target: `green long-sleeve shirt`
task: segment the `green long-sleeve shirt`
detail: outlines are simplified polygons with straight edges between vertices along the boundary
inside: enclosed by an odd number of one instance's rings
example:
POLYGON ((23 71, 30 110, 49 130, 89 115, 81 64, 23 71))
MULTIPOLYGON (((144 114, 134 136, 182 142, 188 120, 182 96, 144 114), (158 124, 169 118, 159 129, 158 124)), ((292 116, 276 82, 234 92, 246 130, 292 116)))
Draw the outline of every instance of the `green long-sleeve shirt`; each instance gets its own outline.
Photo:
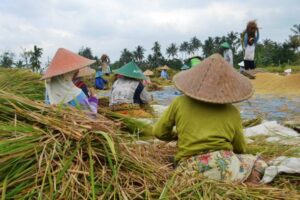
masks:
POLYGON ((175 99, 164 113, 158 122, 154 125, 153 132, 156 137, 164 141, 178 140, 177 146, 178 148, 175 158, 177 162, 183 158, 207 152, 219 150, 232 150, 236 153, 245 153, 246 145, 242 127, 242 121, 238 109, 234 106, 230 104, 211 104, 198 101, 183 95, 175 99), (176 133, 172 131, 174 126, 176 126, 176 133))

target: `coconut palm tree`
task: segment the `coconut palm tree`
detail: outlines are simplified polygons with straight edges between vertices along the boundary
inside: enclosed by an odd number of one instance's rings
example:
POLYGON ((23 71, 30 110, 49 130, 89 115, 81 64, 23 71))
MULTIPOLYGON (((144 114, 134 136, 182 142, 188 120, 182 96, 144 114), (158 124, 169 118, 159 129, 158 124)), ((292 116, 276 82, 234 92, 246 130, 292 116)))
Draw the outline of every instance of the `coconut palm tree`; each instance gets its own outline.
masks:
POLYGON ((166 54, 168 55, 168 59, 170 57, 172 57, 173 60, 175 56, 176 57, 177 57, 177 53, 178 49, 175 43, 171 43, 169 47, 166 49, 166 54))
POLYGON ((43 49, 38 47, 35 45, 34 44, 34 48, 32 52, 31 51, 30 59, 31 67, 34 72, 38 72, 41 68, 41 61, 39 59, 41 58, 43 49))
POLYGON ((185 41, 180 45, 179 49, 180 53, 181 51, 184 56, 182 56, 186 59, 187 56, 186 55, 188 52, 189 47, 189 43, 186 41, 185 41))
POLYGON ((130 52, 126 47, 125 50, 124 48, 122 52, 121 50, 121 55, 119 61, 121 65, 123 65, 133 60, 133 56, 132 52, 130 52))
POLYGON ((300 24, 296 24, 292 26, 294 27, 292 28, 291 29, 291 30, 294 34, 299 35, 300 35, 300 24))
POLYGON ((228 33, 226 39, 227 41, 231 46, 233 53, 236 53, 238 49, 241 45, 239 36, 238 32, 234 32, 232 31, 228 33))
POLYGON ((6 67, 4 68, 12 67, 12 66, 14 62, 14 56, 16 56, 12 53, 7 51, 3 53, 0 57, 0 67, 6 67))
POLYGON ((151 60, 152 65, 154 65, 153 67, 161 65, 164 59, 161 52, 161 46, 157 41, 153 44, 155 45, 151 48, 153 51, 153 56, 152 54, 151 58, 152 62, 151 60))
POLYGON ((157 56, 161 56, 162 55, 161 52, 161 45, 157 42, 159 41, 155 41, 154 44, 154 45, 151 49, 153 50, 153 54, 157 56))
POLYGON ((287 42, 291 48, 292 48, 294 52, 297 52, 299 47, 300 47, 300 35, 291 35, 293 36, 289 36, 289 40, 287 42))
POLYGON ((136 48, 136 49, 133 53, 134 58, 137 62, 141 62, 143 60, 144 56, 145 49, 141 46, 139 44, 136 48))
POLYGON ((299 47, 300 47, 300 24, 297 25, 296 23, 295 26, 294 24, 292 29, 291 27, 291 31, 296 35, 290 35, 289 37, 289 41, 287 42, 292 49, 296 52, 297 52, 299 47))
POLYGON ((193 54, 199 50, 199 49, 202 45, 201 41, 195 36, 191 38, 190 43, 190 47, 193 54))
POLYGON ((212 37, 207 37, 209 38, 205 40, 203 45, 202 48, 203 54, 206 58, 207 57, 214 53, 214 41, 212 37))

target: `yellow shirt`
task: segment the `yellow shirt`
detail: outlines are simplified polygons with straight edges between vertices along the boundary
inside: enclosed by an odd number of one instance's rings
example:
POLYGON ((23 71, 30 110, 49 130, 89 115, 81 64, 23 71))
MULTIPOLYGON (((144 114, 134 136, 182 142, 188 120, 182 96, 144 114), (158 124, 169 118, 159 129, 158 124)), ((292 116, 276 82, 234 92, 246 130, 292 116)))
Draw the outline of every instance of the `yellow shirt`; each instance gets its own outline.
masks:
POLYGON ((234 106, 230 104, 212 104, 198 101, 183 95, 175 99, 164 113, 158 122, 154 125, 153 132, 156 137, 164 141, 178 140, 177 147, 178 145, 178 150, 175 156, 177 162, 183 158, 218 150, 232 150, 236 153, 245 153, 246 145, 242 127, 242 121, 238 109, 234 106), (177 132, 173 132, 173 126, 176 126, 177 132))

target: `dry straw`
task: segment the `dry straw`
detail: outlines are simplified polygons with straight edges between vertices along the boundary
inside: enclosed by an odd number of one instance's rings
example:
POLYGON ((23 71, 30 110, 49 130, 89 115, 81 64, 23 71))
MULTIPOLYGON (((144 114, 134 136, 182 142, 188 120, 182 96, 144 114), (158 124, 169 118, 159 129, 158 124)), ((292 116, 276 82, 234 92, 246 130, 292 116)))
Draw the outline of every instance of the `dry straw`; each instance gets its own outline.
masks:
MULTIPOLYGON (((130 118, 123 118, 102 108, 96 119, 89 119, 82 111, 67 107, 50 107, 42 103, 0 89, 0 194, 3 199, 300 199, 299 176, 283 176, 277 179, 270 185, 263 185, 255 186, 240 184, 218 182, 200 178, 194 178, 182 180, 178 177, 173 175, 172 162, 170 161, 176 150, 174 146, 156 140, 148 142, 137 142, 133 133, 137 133, 146 126, 130 118)), ((299 155, 299 148, 295 146, 289 146, 263 143, 261 138, 255 138, 256 143, 249 146, 249 153, 262 153, 265 158, 269 159, 280 155, 293 156, 299 155)))

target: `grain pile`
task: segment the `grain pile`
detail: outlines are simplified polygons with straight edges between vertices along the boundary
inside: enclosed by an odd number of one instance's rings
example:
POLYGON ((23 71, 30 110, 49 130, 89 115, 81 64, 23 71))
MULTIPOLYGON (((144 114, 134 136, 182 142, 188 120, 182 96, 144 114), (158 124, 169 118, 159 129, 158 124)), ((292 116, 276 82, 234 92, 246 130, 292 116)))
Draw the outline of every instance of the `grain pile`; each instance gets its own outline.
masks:
POLYGON ((255 92, 261 94, 285 95, 300 95, 300 73, 288 75, 286 76, 281 75, 272 73, 259 73, 257 74, 256 75, 256 79, 255 79, 251 81, 255 89, 255 92))

